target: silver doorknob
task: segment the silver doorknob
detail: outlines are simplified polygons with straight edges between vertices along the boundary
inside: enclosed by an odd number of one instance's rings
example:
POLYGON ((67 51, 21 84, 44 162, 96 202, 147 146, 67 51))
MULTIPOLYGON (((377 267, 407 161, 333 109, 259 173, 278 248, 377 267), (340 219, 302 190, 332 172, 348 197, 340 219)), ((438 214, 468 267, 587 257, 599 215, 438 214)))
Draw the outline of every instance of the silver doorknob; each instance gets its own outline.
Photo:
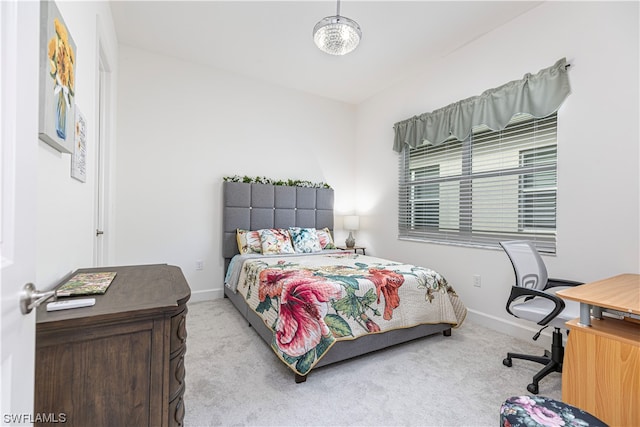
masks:
POLYGON ((20 306, 22 314, 27 314, 31 312, 33 308, 37 307, 44 302, 50 298, 55 296, 55 290, 49 291, 44 292, 36 290, 35 286, 31 283, 27 283, 23 288, 20 298, 20 306))

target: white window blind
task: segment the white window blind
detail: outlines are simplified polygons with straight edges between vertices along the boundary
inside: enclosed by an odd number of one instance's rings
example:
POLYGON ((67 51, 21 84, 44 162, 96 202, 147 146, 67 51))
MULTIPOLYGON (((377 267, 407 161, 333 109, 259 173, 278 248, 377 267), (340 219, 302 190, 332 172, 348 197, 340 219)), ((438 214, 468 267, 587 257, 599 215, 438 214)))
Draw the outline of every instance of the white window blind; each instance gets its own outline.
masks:
POLYGON ((500 240, 530 239, 541 253, 555 253, 556 241, 557 151, 556 139, 557 113, 553 114, 539 120, 525 114, 516 115, 502 131, 493 131, 484 126, 474 127, 471 135, 464 142, 450 138, 440 145, 423 144, 415 148, 406 147, 400 155, 399 200, 399 238, 472 246, 497 247, 500 240))

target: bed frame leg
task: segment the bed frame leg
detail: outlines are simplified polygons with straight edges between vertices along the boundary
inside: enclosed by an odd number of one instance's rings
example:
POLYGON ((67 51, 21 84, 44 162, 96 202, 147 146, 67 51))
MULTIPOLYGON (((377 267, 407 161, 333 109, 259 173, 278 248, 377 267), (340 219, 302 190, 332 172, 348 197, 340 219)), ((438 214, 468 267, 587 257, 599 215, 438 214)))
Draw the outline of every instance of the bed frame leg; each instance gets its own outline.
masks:
POLYGON ((452 333, 451 328, 449 328, 443 331, 443 335, 448 337, 451 336, 452 333))
POLYGON ((304 376, 296 373, 295 376, 295 383, 297 384, 301 383, 306 382, 307 377, 305 374, 304 376))

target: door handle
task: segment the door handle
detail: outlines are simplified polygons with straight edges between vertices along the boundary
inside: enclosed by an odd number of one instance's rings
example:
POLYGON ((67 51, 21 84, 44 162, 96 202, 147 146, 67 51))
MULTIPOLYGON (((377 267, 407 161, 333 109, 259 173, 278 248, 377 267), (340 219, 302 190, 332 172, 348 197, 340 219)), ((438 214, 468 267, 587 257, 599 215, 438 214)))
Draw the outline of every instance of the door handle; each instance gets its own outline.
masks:
POLYGON ((99 236, 104 234, 104 231, 102 230, 96 229, 96 236, 99 236))
POLYGON ((36 290, 35 286, 31 283, 27 283, 23 288, 20 298, 20 307, 22 314, 26 315, 32 311, 32 309, 37 307, 44 302, 50 298, 55 296, 55 290, 49 291, 44 292, 36 290))

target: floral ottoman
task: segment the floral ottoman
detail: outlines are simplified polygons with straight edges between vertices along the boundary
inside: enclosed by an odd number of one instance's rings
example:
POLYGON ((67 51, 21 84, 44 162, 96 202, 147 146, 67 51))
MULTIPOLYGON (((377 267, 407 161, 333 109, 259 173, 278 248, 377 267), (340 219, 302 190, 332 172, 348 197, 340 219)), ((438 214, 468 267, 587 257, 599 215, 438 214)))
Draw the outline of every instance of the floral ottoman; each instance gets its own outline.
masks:
POLYGON ((540 426, 551 427, 583 427, 590 426, 607 427, 607 424, 590 414, 573 406, 549 398, 536 396, 515 396, 506 400, 502 405, 500 413, 500 427, 536 427, 540 426))

